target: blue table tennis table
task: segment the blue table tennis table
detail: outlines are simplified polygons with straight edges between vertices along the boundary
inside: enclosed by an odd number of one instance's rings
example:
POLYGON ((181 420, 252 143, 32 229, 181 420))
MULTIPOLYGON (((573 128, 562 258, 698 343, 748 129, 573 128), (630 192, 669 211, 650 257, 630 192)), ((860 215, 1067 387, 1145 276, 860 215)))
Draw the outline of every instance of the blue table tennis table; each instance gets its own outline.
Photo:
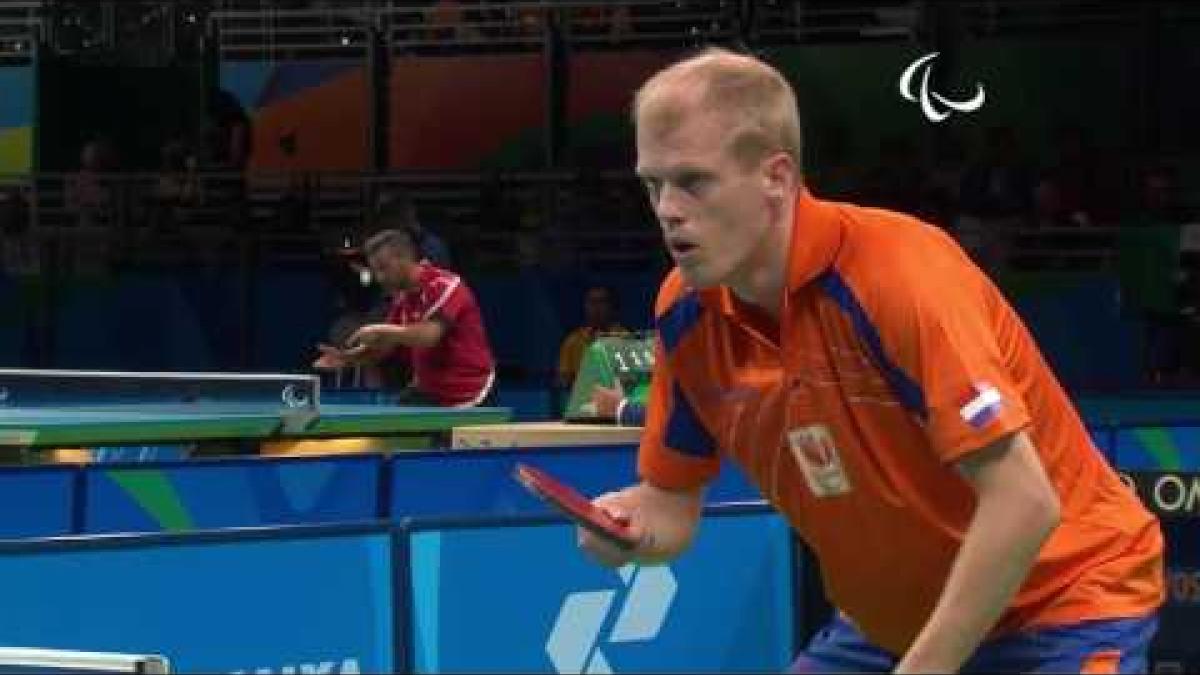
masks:
POLYGON ((25 371, 0 369, 0 447, 32 448, 179 443, 212 440, 254 440, 324 438, 355 436, 390 436, 436 441, 457 426, 508 422, 512 410, 499 407, 448 408, 389 405, 372 402, 322 402, 318 378, 310 376, 271 376, 194 374, 103 373, 96 371, 25 371))
POLYGON ((391 435, 431 437, 452 431, 453 427, 506 422, 511 416, 508 408, 450 408, 386 406, 367 404, 337 404, 320 406, 310 418, 298 424, 291 423, 288 416, 275 409, 256 409, 251 405, 222 407, 150 404, 127 404, 113 406, 42 408, 0 408, 0 446, 29 448, 161 443, 224 439, 306 438, 391 435))

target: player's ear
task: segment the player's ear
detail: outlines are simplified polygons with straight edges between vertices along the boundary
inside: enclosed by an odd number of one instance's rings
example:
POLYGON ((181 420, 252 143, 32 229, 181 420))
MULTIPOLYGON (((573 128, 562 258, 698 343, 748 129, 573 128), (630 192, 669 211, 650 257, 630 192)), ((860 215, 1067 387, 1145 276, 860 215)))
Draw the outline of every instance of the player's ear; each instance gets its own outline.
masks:
POLYGON ((778 151, 764 160, 763 177, 767 191, 772 198, 788 199, 796 186, 797 174, 797 167, 789 154, 778 151))
POLYGON ((786 153, 778 152, 765 159, 762 168, 762 176, 767 200, 773 208, 782 208, 782 205, 791 199, 797 184, 796 166, 791 156, 786 153))

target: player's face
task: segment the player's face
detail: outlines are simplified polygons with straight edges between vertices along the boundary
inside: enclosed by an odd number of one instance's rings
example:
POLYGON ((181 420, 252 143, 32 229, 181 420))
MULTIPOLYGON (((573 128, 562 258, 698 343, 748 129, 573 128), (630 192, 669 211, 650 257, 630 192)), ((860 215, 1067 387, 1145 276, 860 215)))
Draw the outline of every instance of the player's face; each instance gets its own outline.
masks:
POLYGON ((728 117, 710 112, 700 112, 683 116, 674 124, 655 123, 652 114, 648 120, 639 120, 637 132, 637 172, 642 180, 661 227, 668 250, 688 285, 699 288, 723 284, 733 286, 752 274, 766 242, 765 234, 772 218, 772 201, 761 162, 752 164, 741 161, 730 152, 730 126, 728 117))
POLYGON ((369 255, 367 261, 373 277, 377 280, 383 288, 389 291, 395 291, 407 289, 413 284, 412 269, 415 262, 407 252, 392 246, 384 246, 369 255))
POLYGON ((589 290, 585 298, 585 319, 588 325, 601 328, 606 327, 611 323, 613 316, 612 305, 607 291, 601 288, 594 288, 589 290))

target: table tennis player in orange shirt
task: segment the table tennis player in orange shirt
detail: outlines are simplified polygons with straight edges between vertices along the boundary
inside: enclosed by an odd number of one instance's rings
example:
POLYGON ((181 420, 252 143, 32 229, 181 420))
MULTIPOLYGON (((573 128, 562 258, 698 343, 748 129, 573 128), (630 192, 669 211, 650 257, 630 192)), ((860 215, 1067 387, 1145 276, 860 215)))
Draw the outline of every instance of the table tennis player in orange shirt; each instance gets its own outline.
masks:
POLYGON ((799 118, 794 90, 774 68, 756 58, 710 49, 652 75, 634 98, 638 170, 676 266, 662 285, 656 305, 657 358, 638 463, 640 483, 594 501, 629 522, 640 543, 629 554, 580 529, 580 547, 606 565, 666 561, 683 554, 699 524, 704 488, 725 460, 739 464, 815 553, 836 616, 795 659, 795 672, 970 672, 1137 672, 1143 670, 1164 594, 1163 543, 1160 525, 1106 463, 1019 317, 991 281, 942 230, 903 214, 820 200, 803 183, 799 118))

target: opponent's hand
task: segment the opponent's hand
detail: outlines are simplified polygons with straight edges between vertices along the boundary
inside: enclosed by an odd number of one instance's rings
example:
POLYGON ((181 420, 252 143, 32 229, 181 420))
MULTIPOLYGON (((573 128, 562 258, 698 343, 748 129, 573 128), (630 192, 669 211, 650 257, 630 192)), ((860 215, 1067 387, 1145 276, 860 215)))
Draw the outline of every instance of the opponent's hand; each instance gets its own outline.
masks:
POLYGON ((636 495, 627 490, 603 494, 591 501, 594 505, 604 510, 613 518, 627 527, 639 544, 632 549, 626 550, 585 528, 577 526, 577 545, 591 558, 602 565, 615 568, 634 562, 643 552, 649 539, 636 495))
POLYGON ((382 355, 395 346, 394 337, 395 332, 399 327, 389 324, 371 324, 359 327, 347 340, 347 346, 343 353, 351 359, 368 359, 382 355))
POLYGON ((337 370, 348 367, 352 365, 349 359, 343 350, 328 344, 322 343, 317 345, 318 350, 320 354, 317 359, 313 362, 312 367, 319 370, 337 370))

